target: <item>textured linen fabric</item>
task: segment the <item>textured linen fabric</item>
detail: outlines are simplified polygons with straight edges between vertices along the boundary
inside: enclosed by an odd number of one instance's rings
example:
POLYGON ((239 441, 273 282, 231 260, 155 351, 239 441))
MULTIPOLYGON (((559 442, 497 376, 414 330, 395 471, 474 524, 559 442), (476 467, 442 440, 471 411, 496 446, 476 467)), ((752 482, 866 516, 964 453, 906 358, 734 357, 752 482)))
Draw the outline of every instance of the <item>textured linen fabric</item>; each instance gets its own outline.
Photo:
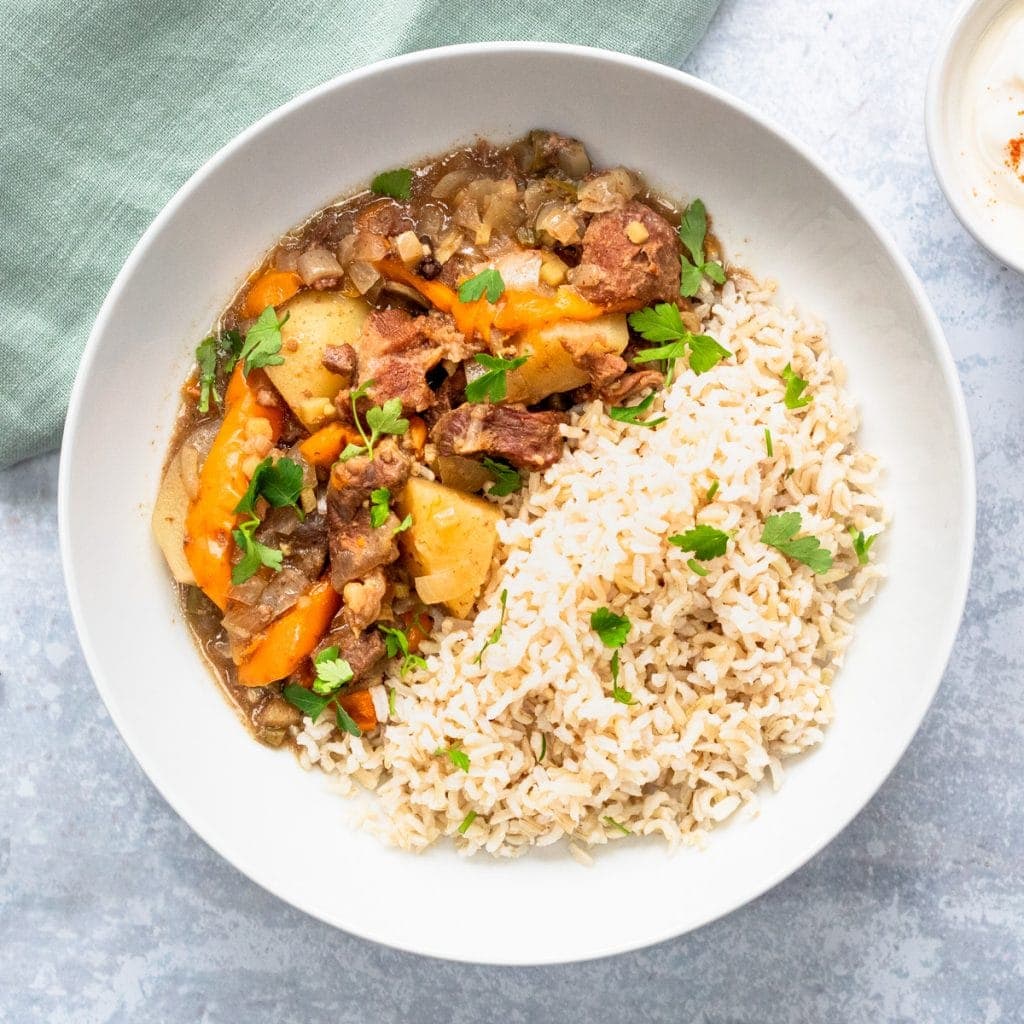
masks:
POLYGON ((472 3, 317 0, 241 3, 236 0, 85 0, 71 5, 60 0, 25 0, 6 22, 0 45, 3 82, 0 86, 0 291, 6 324, 0 344, 0 467, 57 445, 77 362, 102 299, 138 237, 175 190, 214 152, 253 121, 295 95, 338 74, 385 57, 449 43, 491 40, 542 40, 592 44, 678 65, 704 32, 719 0, 608 0, 580 6, 556 1, 476 0, 472 3))

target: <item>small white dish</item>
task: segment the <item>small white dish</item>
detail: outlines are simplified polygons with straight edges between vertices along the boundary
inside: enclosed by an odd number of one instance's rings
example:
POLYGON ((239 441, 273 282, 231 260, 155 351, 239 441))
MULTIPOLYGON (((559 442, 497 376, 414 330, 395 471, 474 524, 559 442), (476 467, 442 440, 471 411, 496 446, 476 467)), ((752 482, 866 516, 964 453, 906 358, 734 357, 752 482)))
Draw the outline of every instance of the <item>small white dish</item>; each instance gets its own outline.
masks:
MULTIPOLYGON (((1011 209, 997 203, 984 205, 971 196, 980 187, 965 158, 971 145, 964 121, 973 117, 964 105, 970 102, 970 73, 972 58, 978 55, 989 29, 1015 5, 1020 5, 1020 0, 964 0, 953 16, 936 52, 930 72, 926 97, 925 124, 928 148, 935 176, 952 210, 968 232, 997 259, 1019 273, 1024 274, 1024 231, 1008 230, 1006 217, 1014 216, 1014 225, 1024 225, 1024 207, 1011 209)), ((1022 114, 1019 124, 1024 135, 1024 118, 1022 114)))
POLYGON ((731 911, 782 880, 834 837, 874 794, 910 742, 939 684, 959 623, 968 585, 974 536, 974 470, 969 430, 956 370, 927 297, 904 257, 843 184, 798 142, 719 90, 670 68, 610 52, 545 44, 471 44, 405 56, 336 79, 273 112, 218 153, 180 190, 143 236, 104 302, 78 372, 65 431, 59 498, 61 548, 71 606, 85 656, 114 722, 156 787, 200 836, 249 877, 296 906, 350 932, 400 948, 452 959, 510 964, 564 962, 617 953, 673 937, 731 911), (781 282, 785 298, 826 321, 863 419, 862 441, 887 467, 882 493, 893 522, 875 549, 890 576, 864 614, 835 686, 836 719, 818 750, 789 764, 779 793, 764 792, 757 816, 720 829, 702 850, 669 853, 659 841, 627 840, 598 850, 594 867, 582 868, 563 847, 540 850, 514 861, 460 857, 449 843, 416 857, 384 846, 351 824, 352 804, 329 790, 326 777, 302 772, 289 753, 260 747, 237 721, 192 645, 148 523, 183 379, 198 341, 248 271, 283 232, 348 188, 360 186, 381 170, 444 151, 478 134, 508 139, 539 125, 579 136, 599 163, 634 166, 671 194, 703 197, 731 258, 781 282))

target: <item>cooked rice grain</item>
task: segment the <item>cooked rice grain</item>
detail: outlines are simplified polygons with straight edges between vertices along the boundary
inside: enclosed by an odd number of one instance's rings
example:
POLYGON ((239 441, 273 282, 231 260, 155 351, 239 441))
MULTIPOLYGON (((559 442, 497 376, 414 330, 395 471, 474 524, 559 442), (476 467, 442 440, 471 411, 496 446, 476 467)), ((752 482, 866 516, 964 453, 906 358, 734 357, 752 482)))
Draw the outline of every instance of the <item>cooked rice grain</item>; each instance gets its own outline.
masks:
POLYGON ((565 430, 570 445, 560 462, 505 502, 509 516, 499 528, 503 550, 474 623, 445 618, 428 646, 428 669, 386 684, 397 687, 396 718, 372 738, 333 737, 329 716, 298 733, 301 762, 332 774, 347 792, 353 782, 376 790, 379 801, 367 824, 408 850, 420 850, 444 835, 454 835, 461 850, 508 856, 567 837, 571 852, 626 836, 609 818, 636 834, 693 842, 752 800, 763 779, 779 785, 782 760, 820 742, 832 715, 831 683, 851 637, 855 609, 872 596, 882 573, 878 565, 858 566, 848 527, 874 532, 884 523, 876 460, 856 446, 857 414, 842 392, 843 368, 831 356, 822 328, 772 304, 773 287, 736 274, 705 314, 705 329, 736 356, 699 377, 683 367, 662 400, 669 421, 652 430, 616 423, 597 402, 578 410, 565 430), (802 534, 813 534, 836 556, 830 573, 821 577, 759 542, 764 517, 789 508, 802 512, 802 534), (621 654, 620 683, 637 702, 629 707, 611 698, 610 654, 589 626, 590 614, 603 605, 629 617, 633 626, 621 654), (731 532, 726 556, 707 562, 704 579, 687 568, 688 555, 666 541, 700 521, 731 532), (787 410, 781 373, 787 364, 809 381, 810 406, 787 410), (476 659, 499 618, 499 593, 507 587, 509 600, 501 640, 476 659), (435 751, 458 745, 471 759, 467 774, 435 751), (464 837, 456 832, 470 810, 478 815, 464 837), (774 456, 766 453, 765 427, 772 431, 774 456), (720 488, 709 503, 705 494, 716 479, 720 488))

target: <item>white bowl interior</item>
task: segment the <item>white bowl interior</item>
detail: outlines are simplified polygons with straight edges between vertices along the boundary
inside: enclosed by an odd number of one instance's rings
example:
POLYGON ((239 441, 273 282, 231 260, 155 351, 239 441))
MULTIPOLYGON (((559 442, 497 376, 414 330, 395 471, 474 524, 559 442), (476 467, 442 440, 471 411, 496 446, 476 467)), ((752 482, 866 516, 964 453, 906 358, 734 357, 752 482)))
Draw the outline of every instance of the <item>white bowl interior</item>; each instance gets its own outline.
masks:
POLYGON ((991 213, 984 212, 979 204, 969 199, 976 183, 970 179, 959 156, 964 146, 962 125, 963 105, 971 59, 987 31, 1014 0, 964 0, 951 21, 936 54, 930 74, 926 104, 926 125, 929 150, 934 171, 948 202, 959 220, 978 242, 1000 260, 1024 275, 1024 239, 1013 247, 1006 241, 1007 231, 995 229, 991 213))
POLYGON ((970 442, 955 372, 933 315, 907 266, 814 160, 722 94, 674 71, 626 57, 575 48, 498 44, 413 55, 339 80, 301 98, 241 137, 190 182, 147 233, 109 295, 80 370, 65 438, 61 495, 62 545, 72 606, 90 668, 122 734, 158 788, 200 835, 253 879, 299 907, 352 932, 402 948, 464 960, 535 963, 587 958, 656 942, 719 916, 776 883, 834 836, 875 791, 909 742, 938 684, 961 613, 973 538, 973 486, 970 442), (837 719, 821 749, 793 766, 780 793, 766 794, 759 817, 721 829, 704 850, 669 855, 659 841, 618 843, 598 852, 595 867, 582 869, 560 848, 509 862, 460 858, 448 845, 417 857, 386 849, 348 823, 351 806, 329 791, 324 776, 303 773, 288 753, 268 751, 250 740, 214 686, 188 638, 147 522, 179 394, 196 343, 249 268, 281 233, 329 200, 377 173, 481 134, 506 138, 540 124, 582 137, 599 163, 634 166, 674 194, 703 197, 731 256, 780 281, 787 296, 827 320, 864 420, 863 439, 888 465, 884 491, 894 523, 877 549, 891 577, 865 616, 836 686, 837 719))

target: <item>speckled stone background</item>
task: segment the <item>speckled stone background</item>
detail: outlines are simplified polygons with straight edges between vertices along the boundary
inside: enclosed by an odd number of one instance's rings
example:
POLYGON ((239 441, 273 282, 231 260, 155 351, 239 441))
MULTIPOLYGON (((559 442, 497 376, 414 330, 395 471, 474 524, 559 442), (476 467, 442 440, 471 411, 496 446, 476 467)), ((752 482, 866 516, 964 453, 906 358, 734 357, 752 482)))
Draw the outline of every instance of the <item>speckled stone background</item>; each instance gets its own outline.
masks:
MULTIPOLYGON (((115 732, 81 660, 66 605, 56 542, 56 457, 43 457, 0 474, 0 747, 5 772, 0 794, 0 1020, 15 1022, 437 1021, 659 1021, 737 1024, 772 1022, 992 1022, 1024 1020, 1024 670, 1024 466, 1024 281, 981 252, 954 219, 930 173, 921 121, 927 66, 954 0, 726 0, 708 36, 685 68, 753 103, 821 153, 890 228, 922 278, 945 326, 967 395, 977 454, 979 506, 977 557, 967 614, 943 686, 922 730, 880 793, 842 835, 808 865, 753 904, 693 934, 635 954, 576 966, 530 969, 463 967, 390 951, 333 931, 264 893, 208 849, 157 795, 115 732)), ((609 913, 630 895, 609 892, 609 913)))

